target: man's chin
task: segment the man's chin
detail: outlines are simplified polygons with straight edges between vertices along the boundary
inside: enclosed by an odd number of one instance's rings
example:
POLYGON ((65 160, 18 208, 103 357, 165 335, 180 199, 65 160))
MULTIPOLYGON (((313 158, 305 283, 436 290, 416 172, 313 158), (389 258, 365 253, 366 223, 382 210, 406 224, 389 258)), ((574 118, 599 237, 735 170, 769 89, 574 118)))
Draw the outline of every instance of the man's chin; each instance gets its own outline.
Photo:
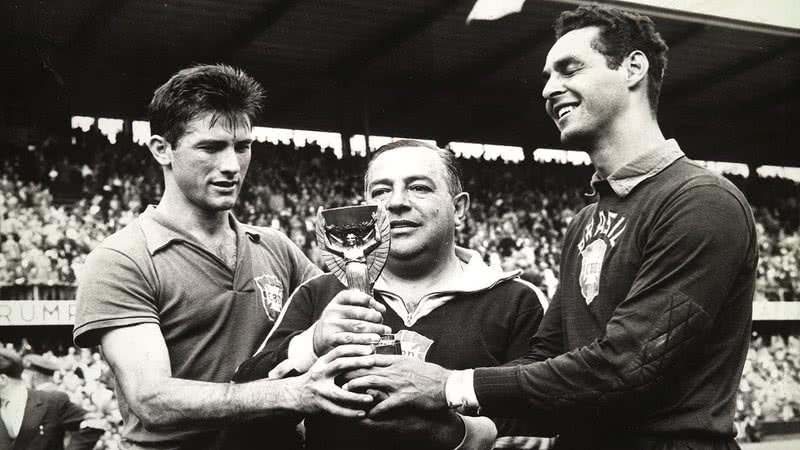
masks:
POLYGON ((590 136, 586 133, 582 133, 578 131, 566 129, 560 132, 560 138, 562 146, 569 149, 580 150, 587 150, 591 141, 590 136))
POLYGON ((407 249, 402 247, 398 248, 395 245, 394 241, 391 243, 393 244, 390 248, 389 261, 395 260, 396 261, 413 261, 421 252, 417 249, 407 249))
POLYGON ((206 209, 210 211, 221 212, 231 210, 235 205, 235 199, 233 200, 226 200, 210 202, 206 204, 206 209))

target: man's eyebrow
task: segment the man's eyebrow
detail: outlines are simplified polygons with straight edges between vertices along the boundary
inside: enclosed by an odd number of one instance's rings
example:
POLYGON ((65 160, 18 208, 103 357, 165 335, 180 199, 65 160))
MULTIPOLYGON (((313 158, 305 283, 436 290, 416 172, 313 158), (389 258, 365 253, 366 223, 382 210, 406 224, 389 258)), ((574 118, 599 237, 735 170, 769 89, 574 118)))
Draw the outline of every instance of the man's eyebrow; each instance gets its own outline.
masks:
POLYGON ((228 141, 221 139, 202 139, 194 143, 195 146, 213 146, 226 145, 228 141))
MULTIPOLYGON (((225 139, 214 139, 208 138, 210 139, 203 139, 198 141, 193 145, 200 146, 222 146, 227 145, 229 141, 225 139)), ((237 144, 244 143, 251 144, 255 140, 251 138, 247 138, 245 139, 236 139, 235 142, 237 144)))
MULTIPOLYGON (((431 177, 423 175, 413 175, 403 179, 403 183, 409 184, 416 181, 427 181, 431 183, 435 184, 434 180, 431 177)), ((382 178, 371 181, 367 186, 368 189, 375 185, 389 185, 394 184, 392 180, 388 178, 382 178)))

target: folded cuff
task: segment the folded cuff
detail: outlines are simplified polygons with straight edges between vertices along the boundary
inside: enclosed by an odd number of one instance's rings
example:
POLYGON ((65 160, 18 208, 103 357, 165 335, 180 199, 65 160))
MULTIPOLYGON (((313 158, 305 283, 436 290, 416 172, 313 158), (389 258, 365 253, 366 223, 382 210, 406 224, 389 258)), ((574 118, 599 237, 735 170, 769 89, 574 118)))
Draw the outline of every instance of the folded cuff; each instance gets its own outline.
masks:
POLYGON ((445 395, 449 408, 475 408, 479 407, 478 400, 473 385, 473 369, 455 370, 450 372, 445 387, 445 395))
POLYGON ((497 429, 492 420, 486 417, 482 417, 460 416, 465 426, 465 436, 461 443, 455 450, 491 450, 494 446, 497 435, 497 429))

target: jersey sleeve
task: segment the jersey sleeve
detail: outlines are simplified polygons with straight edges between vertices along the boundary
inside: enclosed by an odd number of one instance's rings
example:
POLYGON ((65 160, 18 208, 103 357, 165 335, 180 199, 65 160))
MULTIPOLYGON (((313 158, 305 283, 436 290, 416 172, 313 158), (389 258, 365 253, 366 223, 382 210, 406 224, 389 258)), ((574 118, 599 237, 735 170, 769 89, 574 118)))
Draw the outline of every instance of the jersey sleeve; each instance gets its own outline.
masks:
MULTIPOLYGON (((707 184, 685 188, 670 199, 644 241, 641 267, 625 299, 619 304, 607 325, 604 336, 588 345, 547 360, 519 366, 475 369, 474 388, 480 405, 487 413, 520 414, 553 419, 553 423, 568 423, 576 417, 600 422, 612 415, 618 420, 638 413, 631 405, 647 403, 641 400, 667 376, 679 373, 684 364, 701 345, 704 334, 710 331, 720 310, 729 299, 739 277, 754 277, 756 260, 755 237, 752 215, 743 201, 719 185, 707 184)), ((544 327, 556 327, 551 321, 558 304, 558 297, 546 316, 544 327)))
POLYGON ((80 347, 87 347, 99 345, 103 330, 116 327, 134 325, 144 323, 159 323, 158 308, 156 301, 155 287, 146 274, 146 270, 137 265, 131 257, 116 249, 100 246, 90 253, 85 263, 76 295, 77 300, 75 326, 73 332, 75 343, 80 347))
POLYGON ((281 244, 284 249, 288 262, 294 269, 291 273, 291 287, 292 291, 302 284, 322 273, 321 269, 311 262, 301 249, 284 234, 279 232, 274 233, 279 237, 281 244))

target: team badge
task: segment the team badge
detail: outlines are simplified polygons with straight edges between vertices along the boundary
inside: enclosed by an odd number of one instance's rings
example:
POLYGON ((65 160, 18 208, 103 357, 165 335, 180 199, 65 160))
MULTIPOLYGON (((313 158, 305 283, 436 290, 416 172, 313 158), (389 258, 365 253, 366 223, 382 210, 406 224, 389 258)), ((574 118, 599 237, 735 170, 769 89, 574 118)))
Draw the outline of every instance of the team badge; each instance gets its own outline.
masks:
POLYGON ((283 306, 284 289, 280 280, 272 275, 266 274, 253 279, 259 289, 261 305, 264 309, 266 314, 270 320, 275 321, 278 317, 283 306))
POLYGON ((420 334, 410 330, 403 329, 395 333, 395 339, 400 340, 402 355, 411 356, 424 361, 430 348, 434 341, 420 334))
POLYGON ((587 305, 591 304, 599 292, 600 277, 605 256, 608 247, 604 239, 596 239, 584 248, 581 252, 582 260, 579 281, 581 292, 587 305))

